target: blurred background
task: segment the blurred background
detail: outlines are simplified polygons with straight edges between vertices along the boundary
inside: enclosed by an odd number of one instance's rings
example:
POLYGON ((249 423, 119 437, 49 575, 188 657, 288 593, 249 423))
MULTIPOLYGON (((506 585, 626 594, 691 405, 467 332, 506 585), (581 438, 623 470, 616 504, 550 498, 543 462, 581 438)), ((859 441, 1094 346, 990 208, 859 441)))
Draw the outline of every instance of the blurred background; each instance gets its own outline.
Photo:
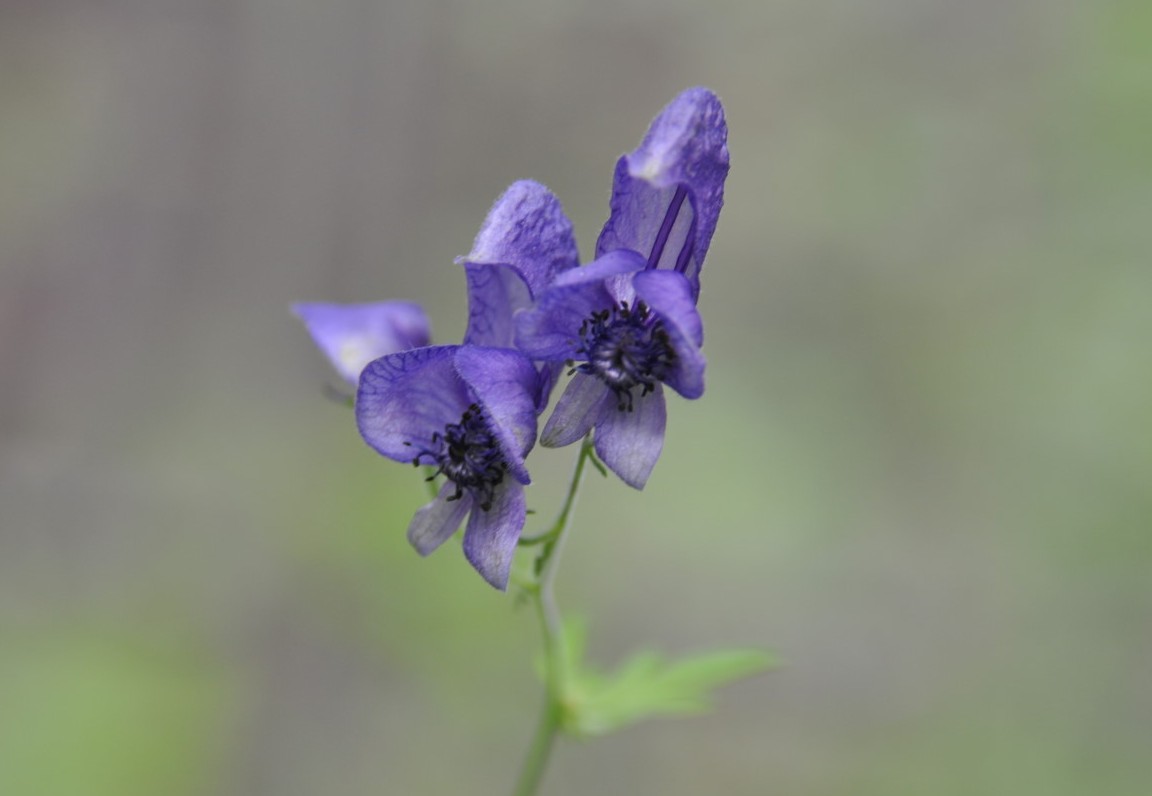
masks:
MULTIPOLYGON (((590 620, 592 654, 607 667, 638 645, 678 653, 726 644, 774 649, 786 667, 723 691, 716 713, 558 747, 545 793, 811 795, 1147 794, 1152 774, 1152 15, 1147 0, 546 1, 227 0, 5 0, 0 18, 0 793, 16 796, 508 793, 538 710, 533 617, 481 582, 451 545, 422 560, 406 545, 404 527, 426 494, 414 472, 376 457, 358 438, 349 412, 323 396, 334 377, 287 306, 296 300, 424 302, 440 343, 459 340, 466 295, 458 265, 492 202, 513 179, 537 178, 561 196, 587 256, 606 216, 613 162, 681 88, 708 84, 726 101, 733 164, 726 205, 703 278, 710 390, 701 402, 672 401, 666 451, 645 493, 590 478, 557 586, 563 607, 590 620)), ((533 454, 538 525, 555 511, 574 450, 533 454)))

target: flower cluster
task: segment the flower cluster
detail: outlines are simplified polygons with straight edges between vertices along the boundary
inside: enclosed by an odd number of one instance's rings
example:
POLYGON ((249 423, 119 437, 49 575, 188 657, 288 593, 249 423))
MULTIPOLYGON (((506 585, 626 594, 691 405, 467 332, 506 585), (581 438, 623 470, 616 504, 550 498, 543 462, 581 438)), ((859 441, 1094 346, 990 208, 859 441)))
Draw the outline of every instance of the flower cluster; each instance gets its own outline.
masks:
POLYGON ((429 466, 445 480, 436 498, 417 512, 408 529, 410 542, 426 555, 452 536, 468 517, 462 544, 467 559, 492 586, 504 590, 527 512, 523 487, 530 482, 525 460, 537 439, 537 417, 546 410, 553 387, 566 373, 570 378, 539 436, 544 447, 565 446, 592 434, 596 455, 628 485, 643 489, 662 449, 666 419, 665 385, 689 400, 704 393, 703 333, 697 306, 702 266, 719 216, 728 167, 727 128, 719 98, 705 88, 685 90, 656 117, 639 147, 617 161, 609 217, 598 239, 595 259, 581 267, 571 224, 552 192, 532 180, 514 183, 492 207, 469 255, 460 259, 467 280, 469 319, 462 345, 431 346, 428 320, 418 306, 404 301, 353 305, 299 304, 293 308, 343 378, 356 387, 355 412, 360 435, 381 455, 401 462, 429 466))

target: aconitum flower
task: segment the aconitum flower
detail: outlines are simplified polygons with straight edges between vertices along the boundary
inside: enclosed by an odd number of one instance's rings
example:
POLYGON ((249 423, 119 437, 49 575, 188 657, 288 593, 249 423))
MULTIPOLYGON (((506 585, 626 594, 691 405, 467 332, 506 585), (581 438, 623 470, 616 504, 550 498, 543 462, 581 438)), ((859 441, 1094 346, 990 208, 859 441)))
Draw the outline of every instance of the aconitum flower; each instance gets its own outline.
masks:
POLYGON ((539 375, 531 362, 516 350, 473 346, 435 346, 396 353, 373 361, 362 371, 354 410, 361 435, 381 455, 402 462, 433 467, 446 479, 436 498, 417 512, 408 529, 409 541, 424 556, 450 538, 468 515, 463 542, 465 557, 494 588, 506 589, 512 560, 527 515, 523 488, 530 480, 523 461, 535 442, 539 375))
POLYGON ((597 259, 583 268, 566 271, 539 295, 534 306, 516 317, 515 344, 533 359, 573 362, 573 376, 542 432, 541 443, 551 447, 570 444, 594 429, 595 448, 602 461, 629 485, 643 489, 662 449, 666 420, 664 384, 688 399, 699 398, 704 389, 703 331, 696 307, 702 266, 723 202, 723 186, 728 171, 727 128, 720 100, 707 89, 697 88, 683 92, 656 117, 638 149, 617 161, 610 215, 597 242, 597 259))
POLYGON ((402 301, 354 304, 300 303, 293 305, 293 311, 305 325, 315 342, 344 380, 355 386, 362 370, 371 361, 385 355, 428 345, 430 341, 430 324, 422 308, 414 303, 402 301))

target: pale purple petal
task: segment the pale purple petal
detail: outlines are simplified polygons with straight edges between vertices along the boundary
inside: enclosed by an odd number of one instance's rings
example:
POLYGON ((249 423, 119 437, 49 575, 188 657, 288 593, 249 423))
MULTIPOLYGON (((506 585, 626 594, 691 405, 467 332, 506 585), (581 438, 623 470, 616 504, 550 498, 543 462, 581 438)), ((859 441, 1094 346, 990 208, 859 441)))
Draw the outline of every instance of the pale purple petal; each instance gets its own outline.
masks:
POLYGON ((468 272, 469 306, 469 321, 464 340, 466 344, 506 347, 512 345, 513 336, 512 317, 516 311, 527 307, 561 273, 578 265, 578 253, 571 224, 555 196, 542 185, 532 181, 519 181, 510 186, 491 209, 469 255, 461 260, 468 272))
POLYGON ((373 361, 362 371, 355 406, 355 413, 360 433, 367 443, 384 456, 408 463, 424 448, 436 448, 431 439, 432 433, 442 433, 447 424, 460 422, 462 414, 473 401, 464 383, 457 374, 454 359, 459 346, 440 346, 416 349, 387 356, 373 361))
POLYGON ((507 481, 496 488, 490 508, 486 510, 474 504, 464 535, 463 548, 466 558, 488 583, 502 591, 507 588, 511 566, 519 539, 526 520, 526 503, 522 486, 514 481, 507 481))
POLYGON ((633 279, 637 297, 645 302, 662 320, 672 348, 676 355, 674 368, 663 378, 665 383, 684 397, 691 399, 699 398, 704 392, 705 359, 700 349, 702 342, 702 323, 689 285, 685 276, 673 271, 658 270, 639 273, 633 279))
POLYGON ((464 346, 458 349, 455 358, 457 373, 469 388, 498 440, 505 460, 516 479, 525 485, 530 481, 523 459, 534 445, 536 434, 536 402, 539 376, 535 368, 523 354, 515 350, 464 346))
POLYGON ((454 534, 473 505, 473 498, 465 492, 459 499, 447 500, 455 491, 455 484, 447 483, 442 486, 437 497, 416 512, 408 528, 408 539, 415 549, 423 556, 428 555, 454 534))
POLYGON ((597 377, 581 373, 575 373, 553 411, 541 434, 541 444, 546 447, 562 447, 577 441, 584 437, 600 419, 602 414, 610 407, 614 410, 615 402, 610 389, 597 377))
POLYGON ((552 286, 541 295, 532 309, 516 314, 516 346, 534 360, 561 361, 578 358, 577 349, 580 345, 580 328, 592 313, 612 307, 618 300, 608 288, 608 281, 618 277, 623 278, 644 266, 644 260, 634 253, 622 250, 614 252, 586 266, 568 271, 561 275, 552 286))
POLYGON ((430 337, 430 324, 424 312, 416 303, 398 301, 357 304, 301 303, 293 305, 292 310, 305 325, 317 345, 326 356, 343 379, 355 385, 362 369, 371 361, 385 355, 428 345, 430 337))
POLYGON ((468 290, 469 320, 463 342, 467 345, 475 345, 505 347, 512 345, 514 332, 513 315, 516 310, 529 307, 532 302, 530 290, 518 271, 508 265, 465 262, 468 290))
POLYGON ((597 256, 621 247, 643 253, 651 267, 681 271, 688 278, 694 296, 699 294, 699 275, 723 202, 723 186, 729 167, 727 128, 720 100, 706 88, 693 88, 682 93, 655 118, 639 148, 617 161, 610 217, 600 235, 596 248, 597 256))
POLYGON ((666 420, 665 398, 660 384, 653 391, 643 396, 633 394, 632 412, 609 407, 603 413, 595 431, 595 449, 602 462, 626 483, 637 489, 643 489, 662 450, 666 420))
POLYGON ((632 273, 643 269, 647 263, 639 253, 625 249, 615 250, 580 268, 567 271, 557 277, 553 284, 557 286, 570 286, 604 280, 611 277, 632 273))

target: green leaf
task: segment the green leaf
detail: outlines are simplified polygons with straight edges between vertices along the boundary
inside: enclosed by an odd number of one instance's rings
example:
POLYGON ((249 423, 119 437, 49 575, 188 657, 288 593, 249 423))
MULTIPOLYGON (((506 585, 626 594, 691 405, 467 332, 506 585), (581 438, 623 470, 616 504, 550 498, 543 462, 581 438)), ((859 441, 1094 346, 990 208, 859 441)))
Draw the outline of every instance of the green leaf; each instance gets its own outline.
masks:
POLYGON ((775 664, 772 656, 761 650, 719 650, 670 661, 653 652, 641 652, 629 659, 612 675, 604 675, 589 668, 582 662, 586 634, 580 625, 569 625, 567 632, 565 683, 562 698, 564 710, 562 720, 565 731, 576 736, 590 736, 606 734, 642 720, 659 716, 692 715, 710 709, 712 693, 718 687, 742 678, 765 671, 775 664))

